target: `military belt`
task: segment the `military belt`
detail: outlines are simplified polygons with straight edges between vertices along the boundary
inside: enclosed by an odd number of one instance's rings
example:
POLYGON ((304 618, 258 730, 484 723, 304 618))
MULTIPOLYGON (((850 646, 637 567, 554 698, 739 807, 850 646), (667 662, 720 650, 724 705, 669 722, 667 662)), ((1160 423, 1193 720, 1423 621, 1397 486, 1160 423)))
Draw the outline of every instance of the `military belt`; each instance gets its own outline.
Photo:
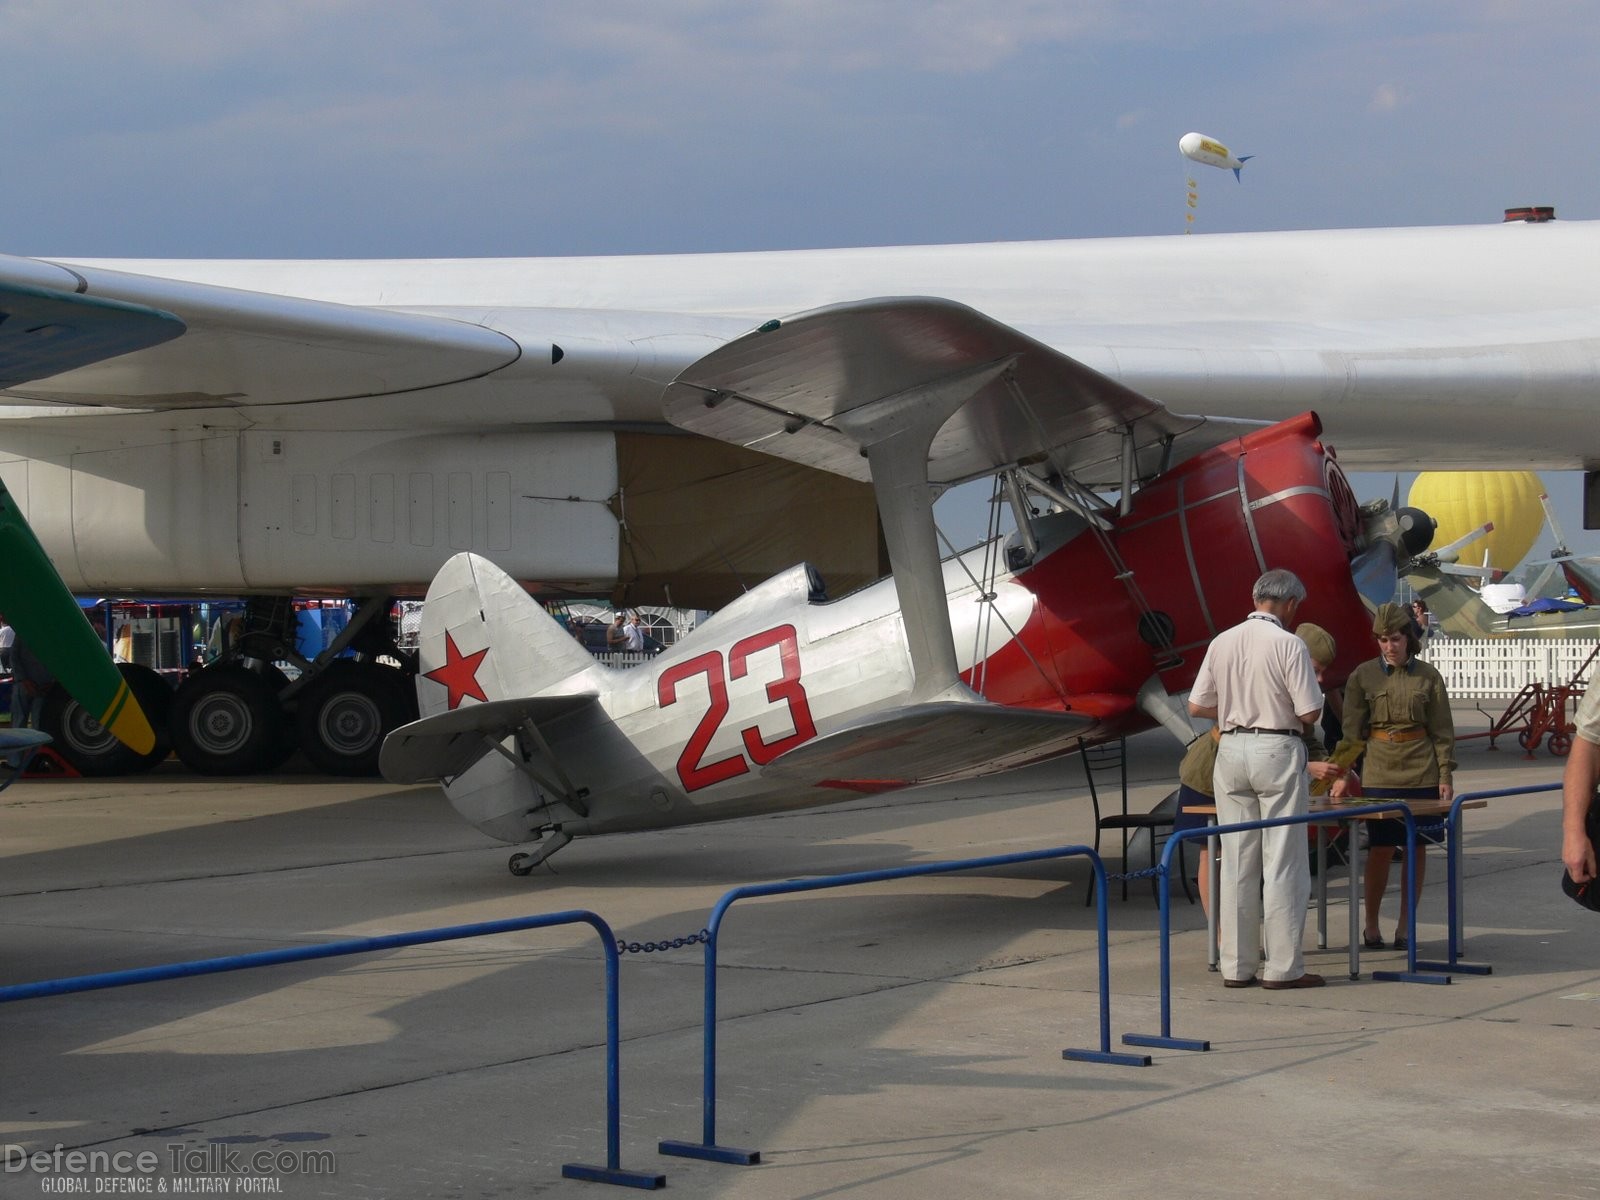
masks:
POLYGON ((1398 744, 1407 743, 1419 740, 1426 736, 1426 732, 1420 725, 1395 729, 1373 729, 1370 735, 1372 739, 1398 744))

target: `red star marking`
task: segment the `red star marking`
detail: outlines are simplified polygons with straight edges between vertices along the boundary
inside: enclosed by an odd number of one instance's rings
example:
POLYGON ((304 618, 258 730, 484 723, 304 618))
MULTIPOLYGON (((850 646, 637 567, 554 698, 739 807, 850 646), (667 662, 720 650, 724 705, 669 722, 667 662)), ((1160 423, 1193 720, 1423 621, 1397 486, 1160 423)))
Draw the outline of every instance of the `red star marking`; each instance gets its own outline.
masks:
POLYGON ((488 699, 476 677, 478 668, 488 652, 488 647, 469 655, 461 655, 452 636, 447 630, 446 637, 447 661, 444 665, 426 673, 425 677, 446 687, 448 694, 448 708, 454 710, 468 696, 485 703, 488 699))

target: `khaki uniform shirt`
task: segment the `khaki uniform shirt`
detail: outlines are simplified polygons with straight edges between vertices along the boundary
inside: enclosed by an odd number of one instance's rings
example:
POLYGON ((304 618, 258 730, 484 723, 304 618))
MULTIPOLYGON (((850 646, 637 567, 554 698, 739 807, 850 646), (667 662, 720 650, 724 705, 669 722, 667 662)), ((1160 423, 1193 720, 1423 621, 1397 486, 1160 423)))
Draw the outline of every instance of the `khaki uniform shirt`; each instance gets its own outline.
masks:
MULTIPOLYGON (((1215 797, 1213 777, 1220 740, 1214 729, 1191 742, 1180 764, 1179 777, 1182 784, 1208 797, 1215 797)), ((1303 728, 1302 736, 1307 748, 1307 762, 1320 761, 1326 758, 1325 747, 1315 731, 1303 728)))
POLYGON ((1600 745, 1600 673, 1597 673, 1586 690, 1575 716, 1575 733, 1592 744, 1600 745))
POLYGON ((1345 737, 1339 748, 1365 743, 1365 762, 1361 773, 1362 783, 1373 787, 1394 788, 1427 787, 1450 782, 1455 768, 1453 722, 1444 683, 1436 668, 1415 658, 1386 674, 1381 657, 1360 664, 1347 680, 1343 721, 1345 737), (1396 743, 1369 737, 1373 730, 1407 731, 1421 729, 1425 736, 1406 742, 1396 743))

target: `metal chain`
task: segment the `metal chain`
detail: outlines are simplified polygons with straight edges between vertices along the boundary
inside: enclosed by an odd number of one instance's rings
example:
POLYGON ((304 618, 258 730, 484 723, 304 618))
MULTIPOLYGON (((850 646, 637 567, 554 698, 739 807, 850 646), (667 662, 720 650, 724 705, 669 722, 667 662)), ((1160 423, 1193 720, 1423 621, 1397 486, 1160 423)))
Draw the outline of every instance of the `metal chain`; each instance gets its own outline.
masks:
POLYGON ((1106 878, 1109 881, 1134 880, 1158 877, 1163 874, 1163 869, 1160 865, 1152 867, 1123 873, 1107 873, 1106 878))
POLYGON ((616 944, 618 953, 650 953, 678 949, 692 945, 709 943, 711 936, 709 929, 702 929, 700 932, 668 941, 654 942, 625 942, 619 939, 616 944))

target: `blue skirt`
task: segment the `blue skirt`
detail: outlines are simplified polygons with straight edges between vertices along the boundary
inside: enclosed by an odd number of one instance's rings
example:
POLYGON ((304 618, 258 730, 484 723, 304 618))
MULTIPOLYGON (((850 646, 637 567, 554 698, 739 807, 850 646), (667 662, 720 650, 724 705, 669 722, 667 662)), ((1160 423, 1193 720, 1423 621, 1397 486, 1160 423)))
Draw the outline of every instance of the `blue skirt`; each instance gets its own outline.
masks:
MULTIPOLYGON (((1368 822, 1368 847, 1403 847, 1405 843, 1405 821, 1398 819, 1379 819, 1368 822)), ((1437 800, 1439 796, 1438 785, 1426 787, 1397 788, 1363 787, 1361 800, 1437 800)), ((1419 831, 1417 837, 1419 845, 1443 843, 1443 833, 1426 833, 1419 831)))

